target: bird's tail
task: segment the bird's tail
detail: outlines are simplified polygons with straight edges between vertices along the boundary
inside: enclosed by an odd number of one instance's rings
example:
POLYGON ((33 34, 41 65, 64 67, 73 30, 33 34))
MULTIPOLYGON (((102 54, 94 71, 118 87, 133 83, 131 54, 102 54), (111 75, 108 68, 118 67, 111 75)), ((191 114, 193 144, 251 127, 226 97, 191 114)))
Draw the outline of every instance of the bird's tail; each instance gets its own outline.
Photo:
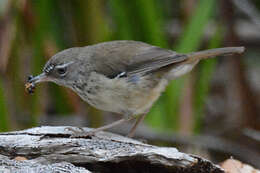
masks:
POLYGON ((187 57, 188 55, 188 61, 194 61, 208 58, 212 58, 218 56, 224 56, 234 54, 240 54, 244 52, 245 50, 245 48, 243 47, 227 47, 223 48, 218 48, 206 50, 202 51, 194 52, 186 54, 187 57))

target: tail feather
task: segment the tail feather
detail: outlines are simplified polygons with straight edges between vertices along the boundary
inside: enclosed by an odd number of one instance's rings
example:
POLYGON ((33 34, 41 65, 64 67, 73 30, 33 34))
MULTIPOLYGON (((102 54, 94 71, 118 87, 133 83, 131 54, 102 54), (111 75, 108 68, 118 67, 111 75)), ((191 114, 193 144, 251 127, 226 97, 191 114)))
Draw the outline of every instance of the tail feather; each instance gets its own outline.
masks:
POLYGON ((244 52, 245 51, 245 47, 226 47, 224 48, 218 48, 206 50, 202 51, 194 52, 186 54, 187 55, 189 60, 193 61, 198 60, 209 58, 212 58, 218 56, 224 56, 234 54, 240 54, 244 52))

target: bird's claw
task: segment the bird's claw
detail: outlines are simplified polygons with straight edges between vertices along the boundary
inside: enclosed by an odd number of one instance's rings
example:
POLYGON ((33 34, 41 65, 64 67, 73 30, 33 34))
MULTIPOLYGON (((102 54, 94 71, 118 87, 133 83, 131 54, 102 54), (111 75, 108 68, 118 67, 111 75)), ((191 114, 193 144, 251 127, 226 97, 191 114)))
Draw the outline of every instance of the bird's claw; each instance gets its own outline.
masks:
POLYGON ((71 127, 67 127, 66 130, 73 132, 72 133, 70 136, 70 138, 87 138, 95 135, 95 131, 94 130, 88 131, 86 131, 82 128, 80 127, 79 126, 77 131, 76 129, 71 127))

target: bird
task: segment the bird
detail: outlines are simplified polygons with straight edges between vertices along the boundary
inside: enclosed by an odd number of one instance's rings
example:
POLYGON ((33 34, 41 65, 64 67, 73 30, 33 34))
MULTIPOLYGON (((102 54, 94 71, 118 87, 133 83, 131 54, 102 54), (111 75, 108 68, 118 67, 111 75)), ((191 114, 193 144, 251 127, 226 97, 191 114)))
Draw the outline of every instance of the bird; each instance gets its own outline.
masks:
POLYGON ((123 115, 122 119, 101 127, 88 131, 74 131, 74 137, 86 137, 118 125, 129 120, 135 119, 137 120, 127 136, 133 137, 137 127, 143 120, 156 100, 158 99, 167 86, 169 82, 191 71, 200 60, 220 56, 244 53, 245 47, 232 47, 218 48, 188 53, 180 53, 167 49, 162 48, 139 41, 125 40, 115 40, 82 47, 77 47, 69 48, 57 53, 49 59, 43 68, 42 73, 36 76, 29 76, 26 85, 26 89, 29 93, 33 93, 36 84, 44 82, 53 82, 57 84, 71 89, 81 97, 85 101, 95 108, 105 111, 117 113, 123 115))

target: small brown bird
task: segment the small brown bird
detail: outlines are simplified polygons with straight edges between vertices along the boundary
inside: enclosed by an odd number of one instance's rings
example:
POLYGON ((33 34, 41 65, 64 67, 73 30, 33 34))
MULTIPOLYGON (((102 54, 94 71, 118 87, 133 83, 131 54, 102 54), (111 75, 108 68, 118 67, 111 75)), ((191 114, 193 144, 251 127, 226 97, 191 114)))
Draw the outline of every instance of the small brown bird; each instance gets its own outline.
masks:
POLYGON ((80 97, 91 105, 101 110, 119 113, 124 115, 123 118, 115 122, 88 132, 81 132, 75 133, 74 137, 81 136, 87 136, 99 131, 107 129, 137 117, 134 115, 140 115, 128 136, 133 136, 135 130, 137 126, 143 119, 153 104, 158 98, 167 85, 169 81, 187 73, 202 59, 218 56, 244 52, 244 47, 234 47, 220 48, 184 54, 179 53, 147 44, 142 42, 134 41, 111 41, 84 47, 80 47, 70 48, 60 52, 53 56, 46 64, 41 74, 34 77, 30 76, 26 85, 29 92, 33 92, 36 83, 50 81, 62 86, 70 88, 77 93, 80 97))

